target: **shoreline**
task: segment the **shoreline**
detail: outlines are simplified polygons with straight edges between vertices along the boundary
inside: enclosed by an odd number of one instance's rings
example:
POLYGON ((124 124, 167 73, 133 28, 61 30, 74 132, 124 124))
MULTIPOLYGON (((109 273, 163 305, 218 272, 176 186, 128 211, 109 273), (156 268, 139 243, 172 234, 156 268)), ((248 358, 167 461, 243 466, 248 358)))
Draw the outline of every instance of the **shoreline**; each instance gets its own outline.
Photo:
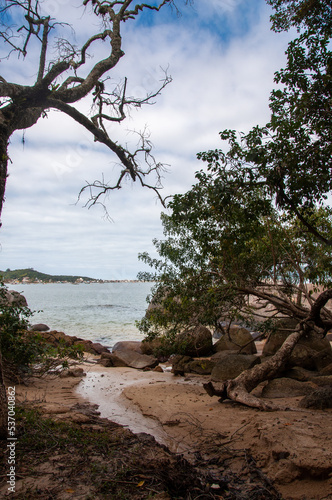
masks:
MULTIPOLYGON (((170 451, 182 455, 192 463, 201 455, 210 460, 225 460, 225 470, 232 474, 237 474, 246 467, 247 456, 251 456, 264 475, 274 483, 284 500, 321 500, 332 499, 332 431, 330 423, 332 410, 306 410, 263 412, 228 401, 220 404, 216 398, 210 398, 201 385, 208 378, 200 375, 175 376, 169 372, 142 371, 131 368, 104 367, 96 363, 99 357, 89 355, 84 362, 76 365, 84 369, 86 376, 81 378, 65 377, 52 377, 34 380, 31 386, 20 386, 20 399, 35 403, 45 415, 60 420, 67 420, 83 424, 91 422, 91 413, 100 412, 100 416, 127 428, 136 434, 151 435, 161 444, 166 445, 170 451)), ((278 402, 295 406, 301 398, 278 399, 278 402)))

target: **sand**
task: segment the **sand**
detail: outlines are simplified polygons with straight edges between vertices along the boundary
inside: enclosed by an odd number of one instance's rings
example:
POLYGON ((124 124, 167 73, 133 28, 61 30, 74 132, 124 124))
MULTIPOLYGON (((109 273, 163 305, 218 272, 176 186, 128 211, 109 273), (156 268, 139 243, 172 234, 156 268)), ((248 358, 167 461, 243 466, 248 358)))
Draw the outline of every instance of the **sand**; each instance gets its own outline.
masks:
MULTIPOLYGON (((170 371, 158 372, 144 372, 128 368, 106 368, 96 363, 96 359, 92 357, 84 363, 85 378, 56 378, 36 379, 31 386, 18 388, 19 398, 37 402, 47 414, 58 418, 84 420, 85 415, 75 411, 75 406, 87 402, 98 405, 101 416, 126 426, 135 433, 144 432, 153 435, 157 441, 166 445, 174 452, 182 454, 191 461, 200 456, 221 462, 234 473, 239 472, 252 459, 274 484, 285 500, 290 499, 317 500, 332 499, 332 429, 331 422, 332 410, 307 410, 262 412, 231 402, 219 403, 217 398, 210 398, 201 386, 208 378, 194 375, 175 377, 170 371), (233 459, 226 462, 232 454, 233 459)), ((277 400, 281 403, 295 406, 301 398, 290 400, 277 400)))

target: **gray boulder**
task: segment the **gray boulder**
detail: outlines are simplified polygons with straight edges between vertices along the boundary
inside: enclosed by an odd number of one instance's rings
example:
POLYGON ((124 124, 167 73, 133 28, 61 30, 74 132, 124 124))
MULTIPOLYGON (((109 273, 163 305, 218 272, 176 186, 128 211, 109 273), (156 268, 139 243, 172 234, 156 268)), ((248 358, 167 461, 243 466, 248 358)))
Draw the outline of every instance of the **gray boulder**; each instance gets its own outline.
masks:
POLYGON ((216 364, 213 369, 211 373, 211 381, 222 381, 231 379, 235 378, 239 375, 244 371, 251 368, 257 364, 261 362, 259 357, 252 355, 247 355, 227 352, 227 351, 218 353, 218 358, 214 357, 217 355, 212 356, 210 360, 216 360, 216 364))
POLYGON ((286 378, 277 378, 268 382, 266 386, 262 389, 262 397, 269 398, 285 398, 290 397, 303 396, 311 393, 317 386, 313 383, 308 381, 306 382, 302 382, 297 380, 286 378))
POLYGON ((210 375, 216 363, 217 362, 206 358, 199 358, 193 359, 192 357, 184 355, 173 355, 171 359, 172 363, 172 373, 175 375, 185 375, 185 373, 194 373, 202 375, 210 375))
POLYGON ((234 350, 243 354, 256 354, 257 351, 254 340, 249 330, 243 327, 235 325, 229 327, 229 330, 224 333, 218 341, 214 344, 213 349, 215 352, 231 350, 234 350))
POLYGON ((175 352, 183 354, 188 356, 195 357, 205 356, 211 354, 213 347, 212 339, 212 335, 209 329, 201 325, 198 325, 178 334, 174 343, 174 348, 175 352))
POLYGON ((16 307, 26 307, 28 306, 26 298, 23 295, 16 291, 12 290, 6 290, 4 296, 5 297, 0 297, 0 304, 2 305, 6 305, 16 307))
POLYGON ((137 369, 153 368, 158 365, 158 360, 152 356, 141 354, 131 349, 121 349, 111 353, 104 352, 101 356, 101 362, 104 366, 125 367, 129 367, 137 369))
POLYGON ((325 387, 321 387, 315 390, 306 396, 300 401, 299 406, 302 408, 307 408, 323 410, 323 409, 332 408, 332 386, 325 387))
POLYGON ((45 332, 50 330, 50 328, 45 324, 39 323, 41 324, 36 324, 31 326, 30 329, 31 331, 40 332, 45 332))
MULTIPOLYGON (((285 368, 290 368, 295 366, 299 366, 309 370, 320 370, 332 363, 332 349, 330 343, 327 339, 312 332, 308 335, 300 339, 299 343, 295 346, 285 368)), ((270 356, 276 353, 288 336, 296 327, 295 323, 293 323, 294 329, 284 327, 270 335, 265 344, 263 350, 263 356, 270 356)))
POLYGON ((126 350, 131 350, 141 354, 143 354, 141 347, 141 341, 119 341, 112 347, 112 351, 113 353, 117 351, 126 350))
POLYGON ((170 359, 172 363, 172 373, 175 375, 182 375, 182 376, 190 371, 190 367, 189 369, 190 364, 193 360, 193 358, 189 356, 183 355, 173 355, 170 359))

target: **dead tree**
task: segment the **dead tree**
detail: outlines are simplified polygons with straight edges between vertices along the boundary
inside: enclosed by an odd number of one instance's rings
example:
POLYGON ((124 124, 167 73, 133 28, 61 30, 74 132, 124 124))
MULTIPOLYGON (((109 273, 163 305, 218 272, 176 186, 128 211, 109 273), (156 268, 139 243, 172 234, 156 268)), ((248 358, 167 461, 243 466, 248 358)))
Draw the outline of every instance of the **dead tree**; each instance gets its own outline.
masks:
MULTIPOLYGON (((91 189, 90 204, 98 202, 101 195, 115 189, 119 189, 124 179, 128 177, 155 191, 159 197, 160 181, 159 172, 161 165, 157 163, 151 153, 151 146, 146 137, 142 136, 140 146, 132 152, 111 138, 106 125, 112 122, 123 122, 129 107, 139 107, 150 102, 172 80, 165 72, 159 87, 140 99, 127 96, 127 78, 123 79, 122 84, 114 84, 109 75, 124 55, 122 47, 121 29, 124 22, 135 19, 143 10, 158 11, 166 5, 174 5, 173 0, 162 0, 159 4, 155 2, 136 3, 132 0, 103 1, 95 0, 83 0, 81 16, 78 22, 82 23, 85 15, 94 16, 94 22, 97 20, 101 29, 88 38, 79 48, 74 45, 73 30, 70 38, 64 39, 59 37, 57 30, 66 26, 65 20, 53 19, 45 10, 47 3, 43 3, 38 0, 1 0, 0 5, 0 35, 2 42, 8 46, 8 53, 0 65, 5 65, 5 60, 17 53, 19 57, 19 64, 23 64, 31 44, 34 49, 39 43, 39 54, 35 61, 36 79, 30 86, 7 81, 4 76, 0 76, 0 217, 5 197, 5 192, 9 158, 8 147, 10 138, 15 131, 30 128, 51 109, 65 113, 90 133, 94 141, 104 144, 113 155, 119 166, 118 180, 113 185, 96 181, 82 188, 82 192, 87 188, 91 189), (100 42, 109 47, 107 56, 91 65, 90 57, 100 42), (91 109, 95 111, 91 117, 83 113, 76 104, 86 97, 90 97, 91 109), (153 183, 147 181, 146 177, 151 173, 157 174, 153 183), (20 24, 14 25, 14 20, 20 24)), ((0 354, 0 434, 3 439, 6 433, 6 395, 0 354)))

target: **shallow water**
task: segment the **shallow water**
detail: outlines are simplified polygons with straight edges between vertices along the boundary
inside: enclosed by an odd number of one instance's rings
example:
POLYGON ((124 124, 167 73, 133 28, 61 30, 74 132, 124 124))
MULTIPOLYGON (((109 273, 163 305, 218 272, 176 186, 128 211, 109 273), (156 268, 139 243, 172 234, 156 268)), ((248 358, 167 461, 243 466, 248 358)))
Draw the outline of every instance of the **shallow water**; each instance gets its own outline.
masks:
POLYGON ((66 283, 52 284, 31 284, 9 285, 9 289, 17 290, 25 296, 31 310, 37 311, 31 319, 31 324, 45 323, 53 330, 63 331, 67 334, 98 342, 110 347, 120 340, 141 340, 142 336, 135 325, 135 321, 140 319, 144 316, 147 305, 146 298, 150 291, 153 284, 140 282, 141 283, 103 283, 81 284, 75 285, 66 283))
POLYGON ((91 403, 99 406, 98 410, 103 418, 107 418, 112 421, 127 427, 134 433, 147 433, 155 437, 158 442, 168 444, 168 437, 161 424, 157 421, 147 416, 142 415, 141 411, 132 404, 122 393, 125 387, 153 383, 164 382, 174 376, 170 373, 146 372, 138 371, 128 368, 119 368, 107 370, 101 366, 95 365, 89 370, 85 370, 87 374, 77 387, 76 392, 91 403))

